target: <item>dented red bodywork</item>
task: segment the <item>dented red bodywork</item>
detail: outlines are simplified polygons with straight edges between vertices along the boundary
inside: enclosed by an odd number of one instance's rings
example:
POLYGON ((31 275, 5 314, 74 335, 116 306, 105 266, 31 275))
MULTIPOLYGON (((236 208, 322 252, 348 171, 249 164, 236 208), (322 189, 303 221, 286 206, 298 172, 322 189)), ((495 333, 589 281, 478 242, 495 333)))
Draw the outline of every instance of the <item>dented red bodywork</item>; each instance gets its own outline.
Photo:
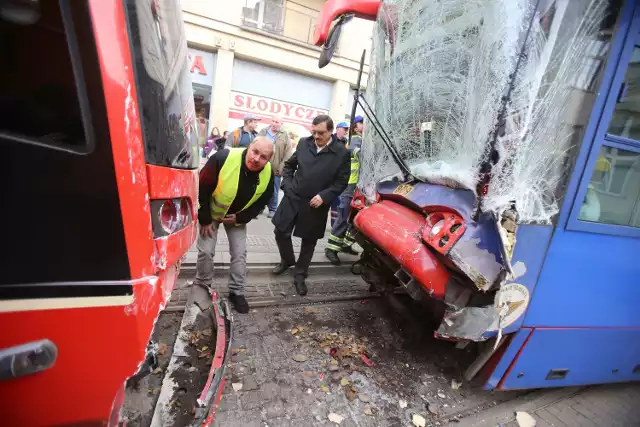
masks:
POLYGON ((384 200, 363 210, 357 214, 354 220, 355 227, 369 240, 400 264, 412 277, 416 279, 429 295, 437 299, 444 299, 447 285, 450 275, 449 271, 423 241, 423 234, 428 232, 427 219, 425 215, 394 202, 384 200))
POLYGON ((197 171, 146 165, 133 67, 123 1, 89 0, 102 78, 120 205, 131 279, 121 283, 131 286, 133 294, 110 297, 56 298, 45 300, 27 300, 20 306, 0 313, 0 324, 4 325, 0 340, 0 348, 7 348, 31 341, 49 339, 58 347, 58 355, 54 365, 43 372, 14 379, 0 384, 1 417, 3 425, 14 426, 89 425, 117 425, 123 399, 125 380, 137 372, 145 358, 147 346, 158 315, 168 302, 179 273, 180 259, 194 242, 196 234, 197 171), (176 198, 189 198, 193 220, 184 229, 154 240, 150 212, 150 199, 176 198))

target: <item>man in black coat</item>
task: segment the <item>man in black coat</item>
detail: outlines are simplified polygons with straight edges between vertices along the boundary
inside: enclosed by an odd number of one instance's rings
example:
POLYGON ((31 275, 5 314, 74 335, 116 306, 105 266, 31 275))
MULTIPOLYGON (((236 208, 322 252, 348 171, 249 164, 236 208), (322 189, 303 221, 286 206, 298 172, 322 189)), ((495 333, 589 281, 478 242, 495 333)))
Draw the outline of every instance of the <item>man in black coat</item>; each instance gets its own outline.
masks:
POLYGON ((281 187, 285 195, 272 221, 275 227, 275 236, 282 262, 273 269, 273 274, 281 274, 295 264, 295 277, 294 284, 299 295, 306 295, 307 291, 305 282, 317 240, 324 237, 330 205, 346 188, 350 172, 350 154, 344 145, 332 142, 333 121, 328 115, 319 115, 312 121, 312 136, 300 140, 294 153, 285 164, 281 187), (291 237, 292 234, 302 239, 300 254, 296 263, 291 237))

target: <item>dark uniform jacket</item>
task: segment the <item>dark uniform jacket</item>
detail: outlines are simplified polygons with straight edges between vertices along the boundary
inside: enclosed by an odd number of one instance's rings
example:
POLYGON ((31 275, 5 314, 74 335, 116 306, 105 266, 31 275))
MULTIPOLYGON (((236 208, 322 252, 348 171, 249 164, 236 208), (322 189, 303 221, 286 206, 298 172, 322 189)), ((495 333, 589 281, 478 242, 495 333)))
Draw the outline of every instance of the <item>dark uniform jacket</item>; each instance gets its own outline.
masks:
POLYGON ((281 187, 284 192, 284 197, 272 221, 277 230, 284 232, 295 222, 294 236, 306 239, 318 239, 323 238, 331 202, 343 192, 347 185, 350 172, 350 153, 342 144, 332 142, 318 153, 314 138, 310 136, 300 140, 294 153, 285 164, 281 187), (323 204, 318 208, 309 207, 309 202, 316 194, 322 198, 323 204))
MULTIPOLYGON (((247 203, 253 198, 259 181, 259 172, 252 172, 246 166, 246 149, 242 155, 242 164, 239 177, 238 188, 237 194, 228 211, 227 214, 236 214, 236 224, 246 224, 260 214, 273 195, 273 175, 271 175, 269 183, 265 192, 250 206, 246 210, 242 210, 247 203)), ((198 213, 198 220, 201 225, 208 225, 212 223, 211 209, 210 205, 213 192, 217 186, 219 173, 223 166, 230 152, 227 148, 223 150, 218 151, 210 157, 200 173, 199 186, 199 194, 198 198, 200 207, 198 213)))

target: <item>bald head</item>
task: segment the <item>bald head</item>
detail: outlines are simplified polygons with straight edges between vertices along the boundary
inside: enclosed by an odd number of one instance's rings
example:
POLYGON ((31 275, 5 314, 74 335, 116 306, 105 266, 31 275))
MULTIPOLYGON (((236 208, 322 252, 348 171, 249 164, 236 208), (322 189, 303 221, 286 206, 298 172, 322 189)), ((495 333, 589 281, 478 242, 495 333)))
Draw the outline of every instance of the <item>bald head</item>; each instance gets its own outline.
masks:
POLYGON ((249 170, 254 172, 258 172, 262 170, 272 157, 273 151, 273 143, 267 136, 258 136, 254 140, 247 149, 246 160, 246 165, 249 170))

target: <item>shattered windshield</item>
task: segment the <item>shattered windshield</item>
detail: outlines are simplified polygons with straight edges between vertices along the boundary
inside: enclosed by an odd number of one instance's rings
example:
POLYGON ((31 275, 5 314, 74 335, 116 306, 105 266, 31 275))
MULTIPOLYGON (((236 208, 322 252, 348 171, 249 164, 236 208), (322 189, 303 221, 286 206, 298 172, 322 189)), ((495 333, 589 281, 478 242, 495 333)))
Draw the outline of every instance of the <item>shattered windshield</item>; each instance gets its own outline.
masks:
MULTIPOLYGON (((435 2, 428 0, 395 0, 384 4, 379 13, 373 39, 372 64, 367 93, 376 94, 372 107, 377 118, 390 137, 392 145, 410 168, 413 175, 423 181, 476 191, 481 176, 479 167, 493 158, 487 194, 482 203, 483 211, 501 213, 515 202, 521 221, 548 223, 558 210, 554 192, 563 171, 563 159, 573 140, 564 115, 574 95, 576 76, 580 75, 594 43, 598 43, 600 25, 606 14, 608 2, 603 0, 576 2, 545 0, 539 2, 528 0, 506 0, 491 2, 435 2)), ((400 171, 375 132, 366 132, 365 139, 373 148, 364 150, 359 186, 370 198, 375 191, 376 183, 400 171)))

